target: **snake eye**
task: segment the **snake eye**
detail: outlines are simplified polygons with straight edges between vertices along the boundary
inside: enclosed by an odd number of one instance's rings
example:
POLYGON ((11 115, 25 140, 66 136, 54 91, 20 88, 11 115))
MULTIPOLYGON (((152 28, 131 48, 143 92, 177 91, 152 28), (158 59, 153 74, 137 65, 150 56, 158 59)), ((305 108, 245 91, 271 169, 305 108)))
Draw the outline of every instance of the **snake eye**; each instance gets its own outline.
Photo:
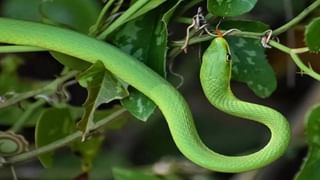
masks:
POLYGON ((226 58, 229 63, 231 60, 231 54, 229 53, 227 53, 226 58))

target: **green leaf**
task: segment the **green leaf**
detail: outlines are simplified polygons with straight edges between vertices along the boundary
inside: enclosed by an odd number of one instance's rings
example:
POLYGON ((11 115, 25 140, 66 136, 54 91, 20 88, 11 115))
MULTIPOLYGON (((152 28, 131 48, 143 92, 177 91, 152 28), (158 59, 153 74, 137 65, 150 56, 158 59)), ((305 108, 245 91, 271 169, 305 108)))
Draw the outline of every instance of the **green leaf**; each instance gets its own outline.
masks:
POLYGON ((144 95, 141 93, 135 90, 130 92, 130 96, 129 97, 122 100, 121 102, 124 107, 133 115, 140 120, 145 121, 149 120, 148 119, 152 114, 156 107, 154 103, 144 95))
POLYGON ((242 31, 259 32, 263 32, 269 29, 270 27, 266 24, 263 23, 259 21, 241 20, 226 20, 221 23, 220 28, 226 30, 236 28, 234 29, 238 29, 242 31))
POLYGON ((136 18, 147 13, 148 12, 157 7, 166 1, 167 0, 152 0, 147 3, 141 8, 137 11, 131 16, 130 15, 130 19, 129 17, 126 22, 127 22, 136 18))
MULTIPOLYGON (((8 0, 4 2, 4 16, 20 19, 38 21, 48 21, 48 20, 44 18, 49 18, 49 21, 55 24, 63 25, 76 30, 83 33, 88 33, 89 28, 95 21, 99 13, 99 7, 97 1, 79 0, 54 0, 50 1, 36 0, 8 0), (39 12, 40 6, 43 14, 39 12), (44 14, 47 17, 43 17, 44 14)), ((72 69, 79 70, 83 70, 89 67, 90 64, 82 60, 56 52, 50 52, 52 56, 62 64, 72 69)))
POLYGON ((70 69, 82 71, 90 67, 92 64, 88 62, 82 60, 71 56, 56 52, 50 52, 51 55, 59 62, 63 65, 69 68, 70 69))
MULTIPOLYGON (((35 144, 37 148, 44 146, 64 137, 70 134, 75 128, 75 122, 72 120, 71 115, 69 109, 65 108, 50 108, 46 110, 45 110, 38 121, 36 126, 35 135, 35 144)), ((54 152, 52 151, 38 156, 39 159, 43 166, 47 168, 51 166, 53 162, 53 158, 54 152)))
POLYGON ((29 1, 21 0, 4 0, 2 4, 2 15, 6 17, 9 17, 17 19, 30 20, 35 20, 39 21, 40 19, 40 15, 38 11, 39 3, 42 1, 38 0, 27 0, 29 1))
MULTIPOLYGON (((149 13, 126 24, 115 36, 113 43, 123 51, 133 56, 144 63, 151 68, 164 77, 166 76, 166 67, 165 69, 166 62, 167 48, 168 38, 167 25, 173 13, 181 1, 179 1, 172 5, 172 1, 168 6, 168 9, 164 11, 157 10, 149 13)), ((130 98, 122 100, 123 106, 137 118, 141 120, 146 121, 153 112, 156 107, 152 101, 142 94, 136 90, 132 90, 130 93, 130 98)))
POLYGON ((131 170, 119 168, 114 168, 112 169, 113 175, 115 180, 161 180, 161 179, 153 175, 149 175, 145 173, 135 170, 131 170))
POLYGON ((86 34, 89 32, 89 28, 95 21, 98 16, 100 10, 99 9, 98 3, 97 1, 79 0, 73 1, 75 0, 54 0, 52 1, 43 1, 42 8, 42 10, 47 17, 56 22, 67 25, 78 31, 82 32, 86 34))
MULTIPOLYGON (((233 64, 232 71, 232 78, 235 80, 246 83, 253 92, 258 96, 262 98, 268 97, 273 93, 276 88, 277 84, 276 78, 273 70, 266 58, 265 52, 265 48, 262 47, 260 41, 253 39, 238 37, 226 37, 229 44, 232 55, 232 60, 233 64)), ((242 31, 259 32, 263 32, 270 28, 269 26, 263 23, 255 21, 229 20, 231 21, 226 21, 221 24, 221 28, 226 30, 229 29, 236 28, 242 31)))
MULTIPOLYGON (((123 127, 128 121, 130 116, 129 113, 122 113, 124 114, 120 116, 113 119, 104 125, 104 128, 106 131, 111 130, 117 130, 123 127)), ((94 122, 97 122, 106 118, 115 112, 118 111, 124 107, 122 107, 117 105, 110 109, 103 110, 99 110, 95 112, 94 118, 94 122)))
POLYGON ((305 127, 307 140, 309 148, 307 156, 302 166, 300 171, 298 173, 295 178, 295 180, 316 180, 320 179, 320 126, 320 103, 312 108, 311 108, 307 114, 306 119, 306 125, 305 127))
MULTIPOLYGON (((22 115, 24 112, 24 110, 17 106, 11 106, 6 108, 0 109, 0 125, 12 126, 22 115)), ((37 108, 28 118, 29 120, 23 124, 23 127, 34 127, 36 123, 36 121, 40 118, 41 114, 46 110, 43 108, 37 108)))
POLYGON ((52 21, 67 25, 81 32, 86 33, 88 32, 89 28, 95 21, 98 15, 99 11, 99 7, 97 1, 79 0, 54 0, 50 1, 38 0, 27 0, 29 1, 21 0, 6 0, 3 4, 4 16, 20 19, 37 21, 41 21, 43 17, 39 9, 41 5, 44 15, 52 21))
POLYGON ((313 19, 310 24, 306 27, 305 36, 305 41, 311 52, 320 52, 320 41, 319 37, 320 27, 320 17, 313 19))
MULTIPOLYGON (((56 24, 62 24, 85 34, 87 34, 91 25, 94 24, 99 12, 99 9, 96 1, 78 0, 77 1, 71 0, 55 0, 53 1, 47 1, 43 2, 42 6, 42 10, 44 14, 48 19, 56 24)), ((81 71, 87 69, 91 64, 80 59, 70 56, 56 52, 50 52, 51 55, 58 61, 65 66, 69 67, 70 69, 79 70, 81 71)))
POLYGON ((113 100, 117 99, 121 99, 128 96, 128 92, 118 80, 111 73, 107 71, 102 63, 99 61, 93 65, 88 69, 82 73, 78 76, 78 80, 81 86, 87 88, 88 92, 88 96, 84 105, 85 110, 81 120, 78 125, 79 125, 80 130, 84 132, 84 137, 88 131, 94 126, 94 113, 96 109, 102 104, 107 103, 113 100))
POLYGON ((250 11, 255 5, 257 2, 257 0, 208 0, 207 5, 208 11, 212 14, 218 16, 238 16, 250 11))
POLYGON ((155 0, 151 1, 145 0, 141 0, 137 1, 134 1, 126 11, 109 26, 108 27, 108 28, 96 38, 101 39, 106 39, 106 37, 112 33, 121 26, 132 20, 145 14, 158 6, 164 2, 164 0, 155 0))
POLYGON ((260 41, 252 39, 237 37, 228 37, 227 40, 229 43, 232 56, 232 64, 233 62, 232 71, 232 78, 235 80, 246 83, 251 90, 258 96, 262 98, 266 98, 272 94, 276 88, 277 84, 275 74, 272 68, 268 62, 265 53, 265 49, 261 46, 260 41))

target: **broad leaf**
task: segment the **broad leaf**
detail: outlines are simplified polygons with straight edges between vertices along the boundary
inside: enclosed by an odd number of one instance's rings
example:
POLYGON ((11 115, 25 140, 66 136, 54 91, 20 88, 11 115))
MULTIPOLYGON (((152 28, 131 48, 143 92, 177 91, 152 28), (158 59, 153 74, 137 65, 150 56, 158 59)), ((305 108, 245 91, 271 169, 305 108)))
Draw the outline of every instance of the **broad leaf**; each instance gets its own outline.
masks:
POLYGON ((44 15, 52 21, 57 23, 66 25, 84 33, 87 33, 89 29, 88 29, 94 22, 99 12, 99 7, 97 1, 79 0, 53 0, 49 1, 41 0, 27 0, 29 1, 21 0, 5 0, 3 4, 4 16, 6 16, 18 19, 31 20, 36 21, 40 21, 44 18, 43 15, 44 15), (39 11, 40 7, 43 12, 43 14, 39 11))
MULTIPOLYGON (((177 1, 172 7, 172 1, 168 6, 170 8, 162 13, 160 10, 151 12, 146 15, 128 23, 117 33, 113 42, 118 47, 123 51, 133 56, 147 65, 158 73, 164 77, 166 76, 165 65, 166 65, 167 45, 168 38, 167 25, 170 19, 172 14, 181 1, 177 1)), ((153 112, 155 108, 155 106, 152 101, 136 90, 131 90, 130 97, 122 101, 122 104, 137 118, 141 120, 146 121, 153 112)))
POLYGON ((107 103, 113 100, 117 99, 121 99, 129 95, 127 91, 123 86, 111 73, 107 71, 102 63, 99 61, 93 65, 88 69, 82 73, 78 76, 78 80, 81 86, 87 88, 88 92, 88 96, 84 105, 85 110, 81 120, 78 125, 79 125, 80 130, 84 132, 84 138, 87 132, 94 126, 94 113, 98 107, 102 104, 107 103))
MULTIPOLYGON (((264 98, 270 96, 274 91, 276 89, 277 83, 275 74, 272 68, 266 59, 265 50, 261 45, 260 41, 254 39, 239 37, 226 37, 230 47, 232 55, 232 61, 233 65, 232 70, 232 78, 235 80, 246 83, 251 90, 258 96, 264 98), (265 75, 268 74, 268 76, 265 75)), ((243 31, 259 32, 263 32, 268 29, 268 26, 260 22, 246 21, 225 21, 220 27, 226 30, 233 28, 239 29, 243 31)))
POLYGON ((312 52, 320 52, 320 37, 319 39, 320 31, 320 17, 313 19, 310 24, 306 27, 305 36, 305 40, 307 45, 311 51, 312 52))
MULTIPOLYGON (((0 125, 12 126, 22 115, 25 111, 20 107, 16 106, 12 106, 1 109, 0 110, 0 125)), ((36 121, 40 118, 41 114, 46 110, 43 108, 36 108, 33 113, 28 117, 28 121, 24 122, 23 127, 34 127, 36 123, 36 121)), ((32 103, 23 106, 24 108, 28 108, 28 106, 32 103)))
POLYGON ((302 166, 300 171, 298 173, 295 178, 295 180, 316 180, 320 179, 320 106, 319 104, 315 106, 307 113, 306 120, 306 126, 305 128, 307 140, 309 148, 307 156, 302 166))
POLYGON ((251 90, 258 96, 262 98, 268 97, 273 93, 277 86, 276 82, 276 78, 273 70, 266 58, 265 51, 261 45, 259 41, 251 39, 232 37, 226 39, 229 41, 232 57, 232 64, 233 62, 232 71, 232 78, 238 81, 246 83, 251 90))
POLYGON ((238 16, 250 11, 255 5, 257 2, 257 0, 208 0, 207 5, 208 11, 212 14, 218 16, 238 16))
POLYGON ((226 30, 235 28, 241 30, 241 31, 258 32, 263 32, 269 29, 270 28, 269 25, 263 23, 259 21, 241 20, 226 20, 222 22, 220 26, 221 29, 226 30))
POLYGON ((133 90, 130 92, 130 96, 127 98, 122 100, 121 102, 126 109, 133 115, 140 120, 145 121, 149 120, 148 119, 152 114, 155 108, 156 107, 154 103, 144 95, 138 91, 137 90, 133 90))
MULTIPOLYGON (((37 148, 44 146, 64 137, 70 134, 75 128, 75 123, 72 119, 69 109, 65 108, 50 108, 46 110, 45 110, 38 121, 36 126, 35 135, 35 143, 37 148)), ((54 152, 53 151, 37 156, 44 167, 49 167, 52 165, 54 152)))

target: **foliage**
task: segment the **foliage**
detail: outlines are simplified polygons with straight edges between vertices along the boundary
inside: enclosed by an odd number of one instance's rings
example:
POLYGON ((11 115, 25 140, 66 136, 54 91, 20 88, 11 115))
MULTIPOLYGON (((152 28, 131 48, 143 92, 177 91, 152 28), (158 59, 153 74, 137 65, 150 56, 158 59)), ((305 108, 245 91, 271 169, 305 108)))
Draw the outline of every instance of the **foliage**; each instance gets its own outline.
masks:
MULTIPOLYGON (((159 171, 156 160, 163 157, 162 146, 168 146, 167 126, 158 126, 144 138, 152 142, 155 150, 153 155, 146 155, 146 159, 153 159, 153 164, 138 166, 130 162, 129 153, 124 150, 110 149, 110 145, 106 145, 112 131, 131 134, 134 130, 126 127, 133 123, 152 126, 158 116, 155 104, 143 94, 105 69, 102 63, 89 64, 79 59, 56 52, 49 52, 45 57, 57 60, 63 70, 56 73, 54 81, 23 77, 19 71, 27 63, 28 56, 13 53, 18 52, 32 52, 37 59, 41 59, 41 49, 20 49, 14 46, 9 47, 2 45, 0 49, 0 53, 12 53, 1 55, 0 68, 0 126, 8 130, 25 135, 28 130, 34 132, 34 139, 29 147, 30 151, 10 157, 3 163, 0 156, 0 166, 9 164, 37 157, 45 168, 49 168, 41 177, 47 178, 53 175, 63 178, 70 178, 79 175, 87 175, 93 178, 113 178, 117 180, 133 180, 137 179, 154 180, 162 179, 179 180, 188 176, 194 179, 222 179, 218 175, 210 173, 192 165, 185 167, 186 162, 177 160, 160 162, 162 166, 159 171), (87 98, 81 107, 71 103, 69 89, 70 84, 76 84, 87 90, 87 98), (63 163, 63 155, 55 150, 61 147, 67 147, 70 161, 63 163), (70 168, 70 172, 65 174, 52 173, 59 168, 70 168), (139 121, 129 121, 129 113, 139 121), (156 135, 163 140, 155 140, 156 135)), ((128 1, 118 0, 98 1, 76 0, 27 0, 8 0, 1 2, 2 16, 40 22, 74 30, 100 40, 107 41, 122 51, 140 61, 169 81, 177 74, 173 72, 169 61, 174 59, 178 56, 185 57, 182 66, 198 58, 190 52, 184 56, 181 55, 186 38, 188 47, 197 45, 207 46, 206 42, 213 39, 205 30, 190 26, 199 6, 207 7, 202 13, 209 13, 205 17, 205 21, 198 21, 212 33, 227 33, 226 38, 229 43, 233 62, 232 79, 245 84, 258 98, 268 98, 277 90, 277 76, 270 60, 266 54, 271 47, 290 56, 301 72, 319 81, 320 75, 300 59, 299 55, 303 53, 317 54, 320 50, 320 17, 315 17, 317 13, 312 14, 320 4, 317 0, 290 21, 276 29, 270 34, 270 26, 255 19, 250 14, 259 3, 255 0, 236 0, 232 1, 214 0, 171 1, 159 0, 136 0, 128 1), (278 35, 305 24, 304 38, 306 47, 300 48, 290 48, 277 40, 278 35), (308 14, 309 20, 303 22, 308 14), (186 30, 188 35, 184 37, 186 30), (216 31, 211 31, 215 27, 216 31)), ((308 113, 306 128, 309 151, 305 161, 296 175, 297 180, 320 179, 319 166, 319 129, 320 109, 318 105, 308 113)), ((221 141, 222 144, 235 143, 252 149, 251 144, 259 144, 257 139, 243 132, 242 136, 252 142, 245 145, 235 141, 221 141)), ((122 146, 129 145, 138 140, 133 136, 122 146)), ((222 133, 225 129, 216 123, 216 133, 222 133)), ((187 73, 186 78, 197 75, 187 73)), ((260 131, 253 128, 249 132, 260 131)), ((192 73, 194 67, 187 69, 192 73)), ((139 154, 145 151, 139 150, 139 154)), ((235 129, 239 128, 231 125, 235 129)))

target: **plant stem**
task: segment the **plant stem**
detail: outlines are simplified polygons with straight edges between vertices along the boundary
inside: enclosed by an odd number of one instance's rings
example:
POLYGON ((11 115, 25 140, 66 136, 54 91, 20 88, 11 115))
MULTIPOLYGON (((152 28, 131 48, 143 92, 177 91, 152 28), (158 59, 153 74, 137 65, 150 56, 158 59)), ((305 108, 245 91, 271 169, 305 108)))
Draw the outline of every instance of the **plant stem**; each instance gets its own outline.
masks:
POLYGON ((118 2, 116 3, 114 8, 112 9, 111 14, 112 15, 118 12, 122 5, 124 1, 125 0, 118 0, 118 2))
POLYGON ((105 5, 102 10, 101 10, 99 15, 95 24, 91 26, 90 30, 89 35, 93 35, 98 32, 99 28, 103 22, 103 18, 104 18, 107 12, 111 6, 114 2, 116 0, 109 0, 105 5))
MULTIPOLYGON (((230 36, 244 37, 245 38, 260 39, 262 35, 263 37, 263 33, 252 32, 244 31, 234 31, 236 32, 232 32, 230 36)), ((212 40, 215 37, 213 37, 209 35, 201 35, 203 36, 193 37, 189 40, 188 45, 196 44, 199 43, 212 40)), ((184 44, 185 40, 181 40, 177 41, 173 41, 171 45, 174 47, 180 46, 180 47, 184 44)), ((223 33, 226 31, 220 31, 223 33)))
POLYGON ((71 71, 56 79, 52 82, 45 86, 39 89, 34 90, 19 94, 18 94, 13 97, 6 100, 2 103, 0 103, 0 109, 14 104, 25 99, 32 97, 39 94, 48 93, 46 94, 54 93, 59 85, 63 83, 67 80, 75 76, 78 73, 75 71, 71 71))
POLYGON ((188 2, 189 3, 184 6, 183 7, 180 11, 177 12, 176 16, 179 17, 189 10, 190 9, 197 4, 201 3, 203 0, 192 0, 188 2))
POLYGON ((105 30, 99 35, 98 34, 97 39, 101 39, 100 40, 104 39, 122 25, 128 21, 132 15, 142 8, 145 4, 149 2, 149 0, 138 0, 126 11, 118 18, 105 30))
POLYGON ((31 104, 21 116, 16 122, 10 129, 10 131, 16 132, 20 131, 20 130, 23 126, 25 123, 34 112, 36 110, 40 107, 45 104, 45 100, 41 99, 37 101, 36 102, 31 104))
POLYGON ((303 19, 311 12, 315 9, 320 5, 320 0, 316 0, 316 1, 311 4, 311 5, 304 9, 301 13, 291 20, 285 24, 278 28, 273 31, 273 35, 278 35, 286 31, 298 23, 303 19))
POLYGON ((41 48, 37 47, 27 46, 11 45, 8 45, 4 46, 0 46, 0 53, 13 53, 30 52, 35 52, 48 51, 48 50, 41 48))
POLYGON ((292 53, 293 52, 297 54, 305 53, 311 50, 307 47, 302 47, 304 48, 298 48, 292 49, 292 53))
POLYGON ((304 64, 297 54, 294 53, 290 53, 290 55, 292 59, 295 63, 301 70, 302 71, 301 74, 306 74, 310 76, 319 81, 320 81, 320 74, 319 74, 313 70, 310 64, 309 63, 309 67, 304 64))
MULTIPOLYGON (((31 158, 35 157, 47 152, 52 151, 59 148, 64 146, 72 142, 73 141, 82 137, 82 133, 81 131, 77 131, 61 139, 39 148, 35 149, 31 151, 10 157, 6 159, 5 164, 13 164, 18 162, 27 160, 31 158)), ((107 117, 97 122, 90 130, 91 131, 96 130, 102 127, 116 118, 126 112, 126 109, 122 108, 113 113, 107 117)))
MULTIPOLYGON (((316 0, 316 1, 306 8, 298 15, 294 18, 285 24, 278 28, 273 31, 273 35, 278 35, 286 31, 298 23, 304 18, 311 12, 320 5, 320 0, 316 0)), ((234 36, 238 36, 248 38, 259 39, 265 34, 261 33, 254 32, 238 31, 240 32, 235 32, 231 34, 234 36)), ((190 38, 188 45, 196 44, 202 42, 208 41, 213 39, 213 37, 209 35, 202 35, 204 36, 190 38)), ((183 45, 185 40, 181 40, 179 41, 174 41, 171 45, 174 47, 178 47, 183 45)), ((174 57, 178 55, 182 52, 175 48, 169 53, 174 57)), ((196 3, 194 4, 201 2, 201 1, 194 0, 194 3, 193 1, 188 4, 196 3)), ((180 18, 176 20, 178 20, 184 22, 182 23, 186 23, 186 20, 180 18)), ((306 49, 303 49, 302 52, 306 52, 306 49)))
POLYGON ((10 168, 12 176, 12 179, 14 180, 18 180, 14 166, 11 165, 10 168))
POLYGON ((179 23, 190 25, 192 22, 192 18, 183 17, 180 17, 176 18, 173 20, 179 23))
POLYGON ((279 50, 288 54, 290 54, 292 49, 286 46, 275 41, 271 40, 269 43, 272 47, 277 48, 279 50))
POLYGON ((290 56, 297 66, 301 69, 302 73, 302 74, 306 74, 310 76, 319 81, 320 81, 320 74, 319 74, 312 69, 310 65, 309 66, 309 67, 304 64, 297 54, 298 53, 307 52, 305 51, 309 48, 304 48, 292 49, 273 40, 268 43, 273 47, 277 48, 277 49, 290 55, 290 56))

